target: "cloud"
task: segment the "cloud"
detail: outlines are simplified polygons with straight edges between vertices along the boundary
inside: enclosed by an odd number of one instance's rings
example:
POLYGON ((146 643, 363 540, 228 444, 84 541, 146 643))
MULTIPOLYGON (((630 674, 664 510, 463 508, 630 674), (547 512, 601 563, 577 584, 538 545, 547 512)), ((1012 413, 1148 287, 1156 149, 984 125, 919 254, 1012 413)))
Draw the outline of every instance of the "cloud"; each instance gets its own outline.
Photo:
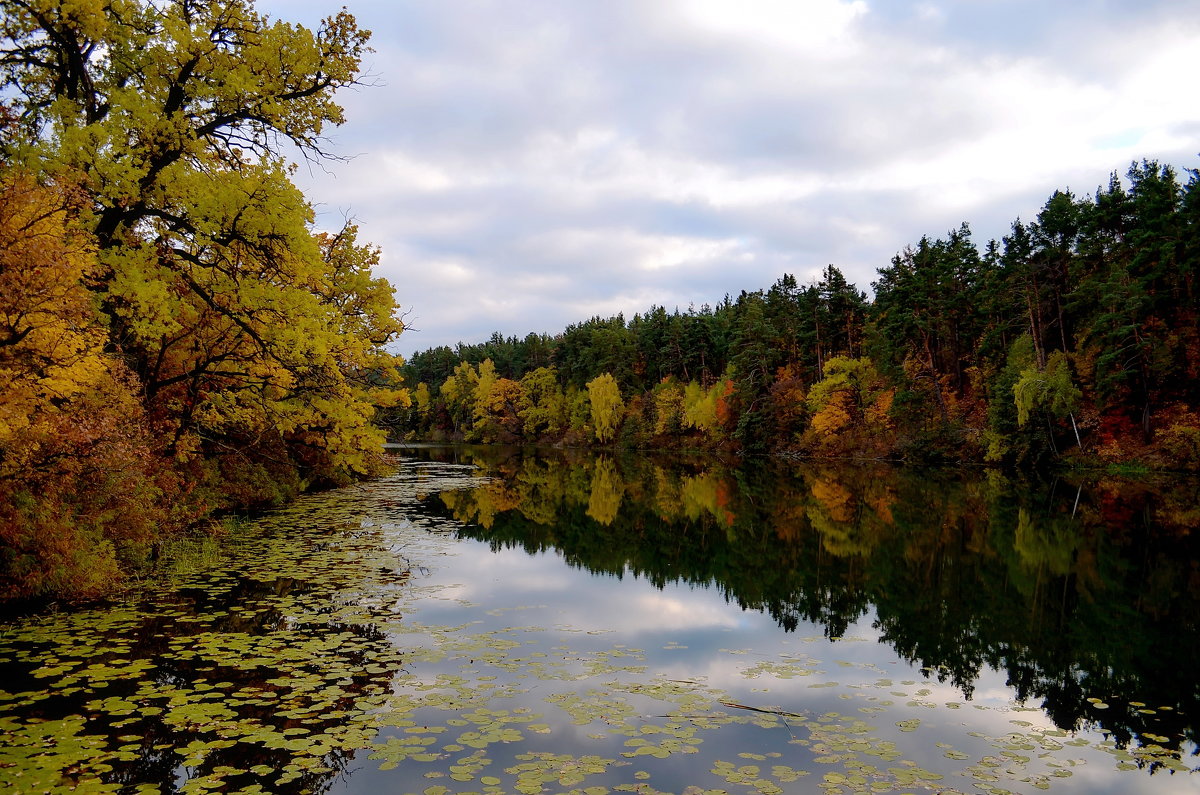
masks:
MULTIPOLYGON (((973 3, 755 0, 735 6, 715 0, 565 4, 541 0, 461 0, 439 4, 363 2, 351 9, 375 35, 371 70, 383 85, 343 95, 349 123, 334 133, 335 148, 356 158, 298 176, 328 226, 350 214, 384 251, 382 268, 422 330, 402 339, 402 351, 532 331, 553 332, 593 314, 644 312, 652 303, 681 308, 768 286, 786 271, 808 280, 832 262, 864 289, 895 252, 926 234, 936 236, 969 220, 980 242, 1004 234, 1015 217, 1031 218, 1056 187, 1085 195, 1135 158, 1152 157, 1181 166, 1192 166, 1200 109, 1190 102, 1189 76, 1200 72, 1200 7, 1174 0, 973 3)), ((315 19, 318 4, 271 0, 259 6, 283 18, 315 19)))
POLYGON ((861 1, 819 0, 797 3, 786 0, 744 0, 736 5, 720 0, 692 0, 677 4, 677 11, 685 18, 714 35, 738 37, 749 47, 770 46, 804 52, 810 57, 841 58, 857 51, 858 42, 854 34, 854 24, 869 11, 866 3, 861 1))

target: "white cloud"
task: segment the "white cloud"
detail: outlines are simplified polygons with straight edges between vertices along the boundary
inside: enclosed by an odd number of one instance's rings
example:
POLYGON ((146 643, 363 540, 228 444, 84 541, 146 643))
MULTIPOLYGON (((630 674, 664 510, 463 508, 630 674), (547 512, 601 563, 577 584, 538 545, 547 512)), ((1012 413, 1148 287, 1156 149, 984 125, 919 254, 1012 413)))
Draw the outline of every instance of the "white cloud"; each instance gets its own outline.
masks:
POLYGON ((457 262, 445 260, 435 260, 424 263, 436 280, 454 287, 461 287, 470 283, 477 277, 473 270, 457 262))
POLYGON ((381 187, 404 191, 441 191, 463 182, 463 178, 451 174, 428 162, 423 162, 402 152, 392 150, 372 159, 372 163, 377 167, 382 165, 383 173, 377 173, 375 177, 381 181, 381 187))
MULTIPOLYGON (((350 121, 334 135, 338 149, 358 158, 298 177, 330 226, 347 213, 359 219, 362 236, 384 247, 383 268, 424 331, 401 341, 404 350, 532 331, 555 331, 591 315, 718 302, 725 293, 766 287, 786 270, 805 278, 833 262, 864 289, 894 253, 923 234, 939 235, 967 219, 981 239, 1004 234, 1015 216, 1031 217, 1056 187, 1084 195, 1141 156, 1192 166, 1200 115, 1189 80, 1200 71, 1200 6, 1165 0, 1130 3, 901 3, 685 0, 666 5, 627 0, 585 5, 493 0, 432 4, 359 0, 352 9, 375 34, 373 68, 385 85, 344 95, 350 121)), ((259 5, 283 18, 317 14, 316 5, 267 0, 259 5)))
POLYGON ((944 11, 934 3, 927 2, 917 3, 914 12, 915 16, 923 22, 934 24, 940 24, 945 21, 946 15, 944 11))
POLYGON ((853 34, 854 23, 868 12, 867 4, 858 0, 843 3, 839 0, 745 0, 733 4, 725 0, 681 0, 678 7, 680 12, 693 23, 716 34, 737 36, 755 46, 770 45, 805 51, 809 56, 830 57, 844 57, 856 49, 853 34))

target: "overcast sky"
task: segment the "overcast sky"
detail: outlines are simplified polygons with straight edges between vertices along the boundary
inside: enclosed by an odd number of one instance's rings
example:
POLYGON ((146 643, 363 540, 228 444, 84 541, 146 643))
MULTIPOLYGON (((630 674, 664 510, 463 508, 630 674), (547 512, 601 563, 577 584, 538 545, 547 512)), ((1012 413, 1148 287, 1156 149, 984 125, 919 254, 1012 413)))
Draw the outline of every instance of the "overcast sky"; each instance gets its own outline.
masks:
MULTIPOLYGON (((1014 218, 1032 219, 1055 188, 1084 196, 1143 156, 1188 169, 1200 164, 1200 4, 1192 0, 852 0, 344 0, 361 25, 375 33, 366 66, 375 85, 341 95, 348 123, 332 132, 333 150, 353 159, 298 171, 297 180, 317 207, 320 227, 357 218, 363 238, 383 247, 381 274, 393 283, 412 327, 397 347, 402 353, 491 336, 555 331, 591 316, 717 303, 725 294, 768 287, 785 272, 810 282, 831 262, 868 293, 877 269, 924 233, 936 238, 967 220, 979 245, 1005 234, 1014 218)), ((275 17, 313 25, 343 4, 321 0, 269 0, 258 7, 275 17)))

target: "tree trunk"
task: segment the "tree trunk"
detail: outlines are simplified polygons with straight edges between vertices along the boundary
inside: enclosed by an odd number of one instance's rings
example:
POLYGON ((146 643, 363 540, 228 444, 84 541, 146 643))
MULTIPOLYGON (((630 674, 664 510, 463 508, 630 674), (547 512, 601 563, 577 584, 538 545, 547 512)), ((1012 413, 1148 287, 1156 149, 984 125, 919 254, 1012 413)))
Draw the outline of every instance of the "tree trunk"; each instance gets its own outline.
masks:
POLYGON ((923 341, 925 350, 927 357, 927 363, 934 386, 935 394, 943 422, 948 422, 948 409, 945 402, 936 368, 928 334, 923 332, 923 341))

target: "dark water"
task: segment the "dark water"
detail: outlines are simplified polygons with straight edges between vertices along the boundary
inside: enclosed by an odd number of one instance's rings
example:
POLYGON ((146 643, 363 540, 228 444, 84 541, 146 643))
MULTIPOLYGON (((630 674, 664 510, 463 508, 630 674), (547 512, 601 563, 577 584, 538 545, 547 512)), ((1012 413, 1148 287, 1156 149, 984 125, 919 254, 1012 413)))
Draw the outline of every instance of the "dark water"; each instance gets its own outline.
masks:
POLYGON ((1129 482, 1087 479, 1027 483, 992 474, 816 467, 770 462, 725 465, 708 458, 614 457, 457 448, 415 451, 393 478, 308 498, 252 525, 226 550, 181 557, 169 580, 120 603, 12 623, 0 634, 0 789, 6 791, 265 792, 689 792, 1066 792, 1200 793, 1197 750, 1200 566, 1200 495, 1195 481, 1129 482))

